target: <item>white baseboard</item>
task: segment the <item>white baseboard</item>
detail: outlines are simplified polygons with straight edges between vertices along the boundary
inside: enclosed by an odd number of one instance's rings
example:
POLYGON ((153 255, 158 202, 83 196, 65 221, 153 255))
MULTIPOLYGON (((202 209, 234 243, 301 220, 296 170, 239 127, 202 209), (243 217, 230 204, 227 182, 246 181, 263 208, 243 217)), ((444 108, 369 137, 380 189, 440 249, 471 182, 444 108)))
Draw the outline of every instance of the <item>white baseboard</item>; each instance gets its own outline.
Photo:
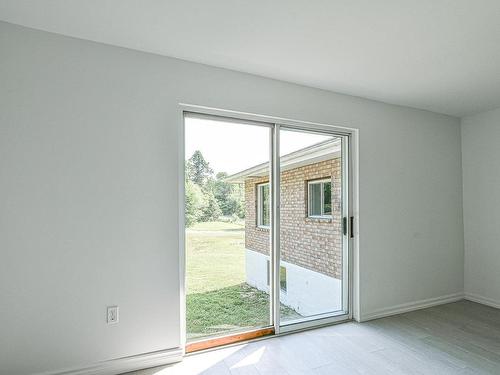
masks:
POLYGON ((400 314, 412 311, 426 308, 438 305, 454 302, 464 299, 464 294, 462 292, 421 300, 407 303, 393 306, 386 308, 374 310, 366 313, 362 313, 359 321, 363 322, 384 317, 400 314))
POLYGON ((40 373, 36 375, 115 375, 137 370, 159 366, 181 361, 183 357, 183 350, 180 348, 173 348, 175 349, 170 349, 147 353, 105 361, 87 366, 56 371, 40 373))
POLYGON ((467 293, 466 291, 464 299, 465 298, 467 300, 485 305, 496 308, 500 309, 500 301, 496 300, 486 297, 473 293, 467 293))

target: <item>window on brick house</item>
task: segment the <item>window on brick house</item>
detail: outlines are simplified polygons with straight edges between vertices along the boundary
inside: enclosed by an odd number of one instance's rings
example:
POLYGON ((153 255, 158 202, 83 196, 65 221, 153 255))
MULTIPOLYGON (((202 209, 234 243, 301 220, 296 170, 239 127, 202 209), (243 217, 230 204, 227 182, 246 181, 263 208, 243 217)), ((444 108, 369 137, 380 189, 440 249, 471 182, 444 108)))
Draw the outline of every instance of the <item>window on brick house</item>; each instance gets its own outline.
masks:
MULTIPOLYGON (((280 266, 280 290, 286 293, 287 291, 287 274, 286 267, 282 266, 280 266)), ((267 286, 269 286, 270 282, 270 262, 271 261, 267 260, 267 286)))
POLYGON ((270 194, 269 183, 257 184, 257 226, 267 228, 269 228, 270 224, 270 194))
POLYGON ((308 216, 315 218, 332 218, 332 207, 331 184, 331 180, 329 177, 328 179, 318 180, 308 182, 308 216))

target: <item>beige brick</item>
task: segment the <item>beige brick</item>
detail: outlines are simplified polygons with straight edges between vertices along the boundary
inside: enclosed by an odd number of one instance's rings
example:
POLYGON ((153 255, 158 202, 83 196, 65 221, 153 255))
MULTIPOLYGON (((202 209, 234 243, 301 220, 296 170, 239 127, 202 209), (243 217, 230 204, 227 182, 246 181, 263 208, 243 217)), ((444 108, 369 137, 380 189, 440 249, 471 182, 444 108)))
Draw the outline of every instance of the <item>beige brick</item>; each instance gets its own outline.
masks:
MULTIPOLYGON (((337 278, 341 278, 342 266, 342 245, 341 227, 342 223, 341 202, 341 160, 337 158, 281 172, 281 219, 280 223, 281 253, 282 260, 337 278), (328 177, 332 179, 332 220, 307 218, 307 196, 306 191, 307 181, 315 179, 328 177)), ((245 222, 246 228, 245 247, 269 255, 270 240, 268 230, 257 227, 256 216, 256 184, 268 181, 268 177, 260 178, 248 178, 245 182, 245 203, 246 217, 245 222)))

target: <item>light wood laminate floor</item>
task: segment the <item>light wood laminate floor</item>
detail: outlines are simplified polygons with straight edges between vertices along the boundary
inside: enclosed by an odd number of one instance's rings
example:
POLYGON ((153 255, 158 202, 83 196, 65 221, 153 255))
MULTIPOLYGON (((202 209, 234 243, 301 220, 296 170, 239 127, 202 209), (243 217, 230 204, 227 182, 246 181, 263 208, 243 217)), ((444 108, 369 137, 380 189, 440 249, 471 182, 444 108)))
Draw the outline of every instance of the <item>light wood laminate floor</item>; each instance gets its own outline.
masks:
POLYGON ((169 366, 132 372, 127 375, 185 375, 196 374, 225 375, 248 374, 263 375, 278 374, 289 375, 394 374, 500 374, 500 310, 467 301, 466 300, 363 323, 351 322, 212 351, 186 357, 183 362, 169 366))

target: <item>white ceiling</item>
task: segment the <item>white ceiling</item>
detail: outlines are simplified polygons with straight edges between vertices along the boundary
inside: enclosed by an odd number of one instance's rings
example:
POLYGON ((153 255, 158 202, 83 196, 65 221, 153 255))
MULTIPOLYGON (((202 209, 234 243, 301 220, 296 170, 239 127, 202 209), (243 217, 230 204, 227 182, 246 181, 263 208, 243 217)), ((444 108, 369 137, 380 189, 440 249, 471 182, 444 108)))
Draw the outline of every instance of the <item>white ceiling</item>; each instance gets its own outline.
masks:
POLYGON ((0 19, 38 29, 241 71, 343 93, 459 116, 500 106, 500 0, 233 0, 0 0, 0 19))

